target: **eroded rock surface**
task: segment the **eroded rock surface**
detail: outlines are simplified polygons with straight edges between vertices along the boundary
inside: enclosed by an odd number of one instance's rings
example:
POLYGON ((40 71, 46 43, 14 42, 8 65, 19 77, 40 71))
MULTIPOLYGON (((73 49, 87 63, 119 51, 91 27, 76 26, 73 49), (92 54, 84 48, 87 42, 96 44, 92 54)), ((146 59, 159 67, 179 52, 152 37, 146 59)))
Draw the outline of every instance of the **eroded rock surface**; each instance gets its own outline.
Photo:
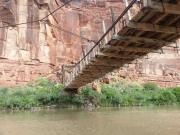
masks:
MULTIPOLYGON (((46 18, 42 21, 37 21, 35 20, 40 20, 67 1, 63 0, 2 0, 0 3, 0 27, 8 26, 10 27, 0 28, 0 85, 11 85, 22 84, 35 79, 40 76, 47 76, 56 80, 60 78, 55 77, 61 75, 61 66, 64 64, 71 64, 76 63, 83 52, 83 48, 87 46, 94 41, 96 42, 102 35, 105 31, 119 15, 124 8, 123 2, 119 0, 76 0, 72 2, 46 18), (32 20, 37 22, 25 24, 14 27, 15 24, 27 22, 31 22, 32 20), (103 23, 106 25, 103 27, 103 23)), ((169 47, 164 50, 164 54, 150 54, 148 59, 137 60, 137 64, 132 64, 127 67, 121 68, 116 75, 125 78, 141 81, 153 81, 165 86, 172 86, 180 84, 179 72, 180 68, 179 63, 179 53, 177 48, 169 47)), ((177 43, 178 47, 180 43, 177 43)))

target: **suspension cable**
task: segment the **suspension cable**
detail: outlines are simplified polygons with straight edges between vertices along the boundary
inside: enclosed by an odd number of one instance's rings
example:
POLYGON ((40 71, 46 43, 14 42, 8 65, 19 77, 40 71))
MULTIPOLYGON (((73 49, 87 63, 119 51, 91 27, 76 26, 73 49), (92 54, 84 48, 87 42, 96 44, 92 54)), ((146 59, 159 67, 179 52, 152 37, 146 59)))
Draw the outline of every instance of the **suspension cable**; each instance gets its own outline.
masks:
POLYGON ((96 41, 89 39, 85 37, 72 32, 64 29, 61 27, 54 25, 50 23, 48 23, 49 25, 61 31, 68 33, 72 35, 80 38, 85 40, 89 42, 96 42, 96 41))
MULTIPOLYGON (((47 15, 40 19, 32 21, 20 23, 12 25, 13 27, 17 27, 17 26, 26 24, 39 22, 42 21, 47 18, 51 15, 53 14, 68 4, 74 0, 70 0, 66 2, 62 5, 57 8, 47 15)), ((4 26, 1 26, 0 28, 6 28, 10 26, 8 25, 4 26)))
POLYGON ((75 66, 79 64, 81 63, 79 62, 81 62, 92 52, 95 47, 99 45, 99 44, 105 37, 113 28, 120 20, 121 18, 122 20, 122 18, 134 4, 137 0, 132 0, 131 2, 125 9, 117 19, 110 27, 103 35, 99 40, 87 53, 84 57, 75 64, 75 66))

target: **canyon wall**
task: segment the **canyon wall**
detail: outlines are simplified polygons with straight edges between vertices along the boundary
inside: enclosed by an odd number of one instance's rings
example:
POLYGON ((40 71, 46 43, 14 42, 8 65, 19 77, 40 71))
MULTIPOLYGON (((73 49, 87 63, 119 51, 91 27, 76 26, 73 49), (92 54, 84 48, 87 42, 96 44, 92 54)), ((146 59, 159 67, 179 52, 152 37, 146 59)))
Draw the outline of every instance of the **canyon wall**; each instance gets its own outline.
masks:
MULTIPOLYGON (((124 3, 120 0, 74 0, 65 6, 60 8, 68 0, 2 0, 0 3, 0 74, 0 85, 11 86, 19 84, 23 84, 36 79, 41 76, 46 76, 57 81, 61 79, 61 65, 72 64, 76 63, 83 52, 84 47, 90 46, 93 42, 97 42, 104 32, 108 28, 124 9, 124 3), (53 13, 51 13, 58 8, 60 9, 53 13), (49 17, 43 18, 48 15, 49 17), (20 23, 20 25, 15 25, 20 23)), ((161 86, 170 86, 179 85, 179 74, 180 68, 178 47, 180 44, 178 41, 176 45, 171 45, 171 47, 165 47, 162 54, 157 53, 149 54, 147 58, 140 59, 134 64, 126 65, 116 72, 116 76, 136 80, 141 82, 150 81, 158 82, 161 86)))
POLYGON ((41 5, 37 1, 29 0, 2 0, 0 4, 0 26, 3 28, 0 28, 0 69, 0 85, 4 85, 13 86, 19 84, 23 84, 35 79, 41 76, 50 76, 54 74, 55 66, 55 60, 54 62, 55 54, 56 40, 48 31, 49 27, 43 22, 38 21, 33 23, 24 23, 29 22, 40 19, 48 14, 48 6, 41 7, 41 5), (20 24, 18 23, 22 23, 22 24, 15 26, 15 24, 20 24))

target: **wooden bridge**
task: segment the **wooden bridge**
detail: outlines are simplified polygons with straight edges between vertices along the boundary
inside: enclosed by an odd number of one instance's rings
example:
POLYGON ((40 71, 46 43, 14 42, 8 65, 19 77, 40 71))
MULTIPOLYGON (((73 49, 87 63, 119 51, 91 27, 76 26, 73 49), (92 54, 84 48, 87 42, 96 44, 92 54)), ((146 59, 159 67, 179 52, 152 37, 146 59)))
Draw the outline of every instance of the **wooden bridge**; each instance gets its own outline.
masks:
POLYGON ((124 65, 132 62, 136 59, 146 55, 147 54, 158 50, 164 46, 170 45, 176 41, 180 36, 180 0, 133 0, 130 2, 126 1, 126 6, 125 10, 121 13, 119 17, 105 33, 96 44, 89 45, 86 49, 79 62, 75 66, 69 67, 63 66, 63 82, 65 85, 67 90, 74 90, 93 81, 118 68, 124 65))

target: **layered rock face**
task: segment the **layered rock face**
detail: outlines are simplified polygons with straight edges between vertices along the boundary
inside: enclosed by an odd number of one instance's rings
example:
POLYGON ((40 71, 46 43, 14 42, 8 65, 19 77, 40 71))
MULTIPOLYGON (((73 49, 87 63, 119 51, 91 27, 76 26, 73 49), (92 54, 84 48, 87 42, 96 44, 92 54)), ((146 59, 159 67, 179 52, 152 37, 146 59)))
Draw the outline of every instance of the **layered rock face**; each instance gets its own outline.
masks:
POLYGON ((50 76, 54 71, 54 67, 55 61, 53 61, 54 57, 54 52, 56 44, 54 38, 50 36, 48 32, 48 28, 44 22, 26 23, 24 22, 30 22, 41 18, 48 14, 48 6, 41 8, 40 5, 37 1, 29 0, 25 0, 21 1, 17 0, 2 0, 0 4, 0 23, 2 28, 0 28, 0 70, 0 85, 10 85, 22 84, 35 79, 40 76, 50 76), (13 27, 19 23, 24 23, 26 24, 17 25, 17 27, 13 27))
MULTIPOLYGON (((92 43, 97 41, 124 9, 124 3, 120 0, 74 0, 54 13, 52 12, 63 5, 68 0, 2 0, 0 3, 0 74, 0 85, 12 85, 23 84, 32 80, 36 79, 40 76, 47 76, 56 80, 58 80, 57 76, 61 76, 61 66, 65 64, 73 64, 77 62, 85 47, 91 47, 92 43), (24 24, 18 25, 14 28, 15 24, 29 22, 24 24), (49 13, 53 13, 45 18, 49 13), (8 25, 10 27, 4 27, 8 25)), ((178 49, 173 47, 166 47, 163 54, 150 54, 148 59, 142 59, 137 61, 137 64, 132 64, 128 66, 121 68, 118 72, 117 76, 126 77, 133 80, 144 81, 154 81, 164 86, 174 85, 178 85, 180 68, 178 63, 179 59, 178 49)), ((180 42, 176 44, 179 46, 180 42)))

